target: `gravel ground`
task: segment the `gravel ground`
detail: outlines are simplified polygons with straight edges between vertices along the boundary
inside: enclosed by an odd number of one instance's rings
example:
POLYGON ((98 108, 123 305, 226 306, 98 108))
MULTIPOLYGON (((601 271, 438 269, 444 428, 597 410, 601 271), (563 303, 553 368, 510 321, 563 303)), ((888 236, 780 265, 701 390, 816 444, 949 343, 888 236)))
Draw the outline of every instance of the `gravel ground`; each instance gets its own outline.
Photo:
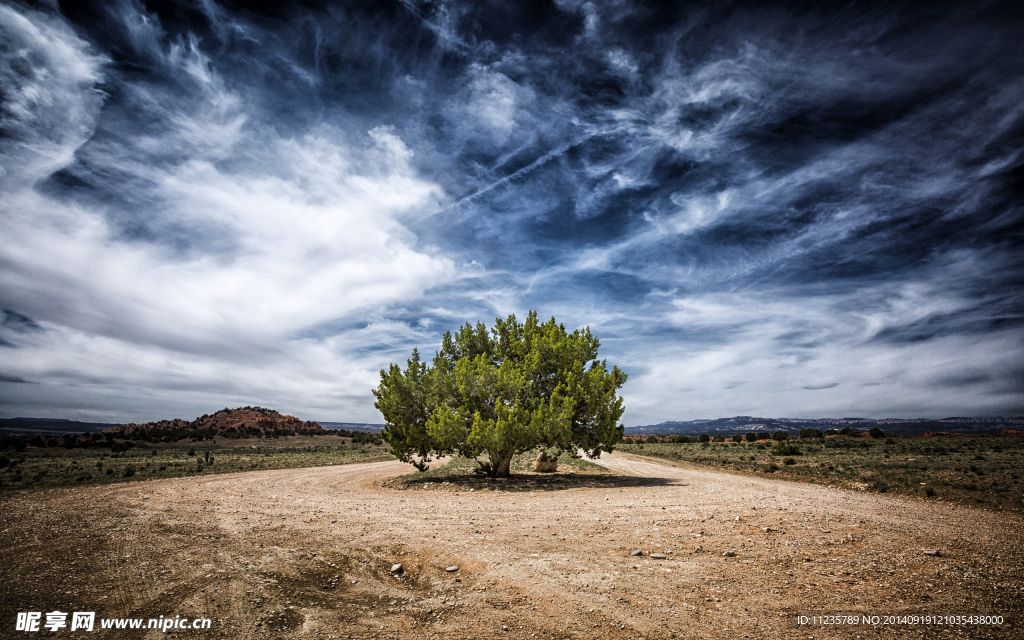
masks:
MULTIPOLYGON (((211 631, 177 631, 177 637, 290 638, 1022 638, 1021 518, 1012 514, 663 464, 615 453, 599 460, 612 472, 583 487, 506 492, 496 480, 492 490, 466 490, 444 483, 417 490, 384 489, 380 483, 412 468, 395 462, 253 472, 49 491, 9 498, 0 516, 0 637, 13 637, 16 611, 97 611, 97 617, 212 617, 211 631), (911 615, 1000 615, 1002 626, 923 626, 884 617, 911 615), (880 615, 878 625, 798 626, 797 615, 880 615)), ((61 637, 164 637, 156 630, 99 631, 95 635, 61 631, 61 637)))

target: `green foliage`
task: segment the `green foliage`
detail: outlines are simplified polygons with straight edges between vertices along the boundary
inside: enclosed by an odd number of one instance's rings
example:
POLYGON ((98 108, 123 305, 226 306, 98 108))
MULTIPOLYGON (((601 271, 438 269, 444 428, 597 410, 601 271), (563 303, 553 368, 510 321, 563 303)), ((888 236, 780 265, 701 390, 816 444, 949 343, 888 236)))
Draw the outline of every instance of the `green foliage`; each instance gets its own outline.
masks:
POLYGON ((808 428, 806 429, 802 429, 800 433, 800 438, 803 439, 817 438, 821 438, 824 436, 820 430, 812 428, 808 428))
POLYGON ((677 443, 688 443, 690 442, 690 438, 688 436, 684 435, 679 435, 674 438, 674 442, 677 443))
POLYGON ((707 443, 711 440, 708 434, 701 434, 698 439, 700 443, 707 443))
POLYGON ((749 432, 751 433, 746 434, 745 438, 747 442, 755 442, 758 438, 758 434, 754 432, 749 432))
POLYGON ((879 427, 874 427, 869 431, 870 437, 877 439, 885 437, 884 433, 879 427))
POLYGON ((498 319, 490 330, 482 323, 464 325, 454 334, 446 333, 431 365, 423 362, 415 349, 404 371, 396 363, 381 372, 380 385, 372 391, 387 425, 381 434, 395 456, 423 471, 431 457, 457 452, 464 457, 478 459, 481 469, 491 476, 509 476, 512 456, 543 446, 574 454, 580 448, 593 458, 622 441, 624 428, 617 423, 623 412, 622 399, 615 394, 628 377, 620 370, 596 359, 600 341, 587 328, 569 333, 554 318, 541 324, 532 310, 524 324, 511 315, 505 320, 498 319))
POLYGON ((733 442, 739 443, 743 441, 743 436, 739 435, 735 435, 731 438, 733 442))
POLYGON ((772 434, 772 439, 776 441, 784 441, 788 439, 788 433, 780 430, 772 434))
POLYGON ((785 440, 776 441, 776 444, 772 446, 771 453, 775 455, 785 456, 800 455, 801 453, 798 447, 785 440))

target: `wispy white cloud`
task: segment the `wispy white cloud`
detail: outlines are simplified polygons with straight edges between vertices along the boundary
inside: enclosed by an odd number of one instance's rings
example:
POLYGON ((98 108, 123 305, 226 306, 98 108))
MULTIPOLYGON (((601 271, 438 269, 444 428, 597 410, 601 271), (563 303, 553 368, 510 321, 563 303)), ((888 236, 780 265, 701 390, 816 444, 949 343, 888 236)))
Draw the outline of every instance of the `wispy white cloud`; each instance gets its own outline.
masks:
MULTIPOLYGON (((198 396, 276 397, 309 411, 334 394, 327 388, 367 387, 367 361, 356 345, 337 340, 295 339, 305 328, 324 322, 377 314, 388 305, 413 299, 456 274, 455 262, 441 254, 422 251, 401 221, 433 211, 444 194, 438 186, 418 176, 411 163, 414 155, 390 126, 368 130, 365 140, 354 140, 326 125, 298 137, 282 137, 252 117, 199 51, 195 40, 163 50, 164 62, 191 79, 199 94, 178 100, 154 87, 135 87, 151 115, 161 119, 151 131, 124 141, 109 139, 85 155, 148 186, 143 199, 153 209, 132 214, 151 221, 224 235, 229 251, 179 253, 157 241, 131 241, 101 207, 59 200, 33 188, 34 180, 69 162, 99 114, 95 98, 104 65, 69 29, 3 8, 4 26, 31 49, 8 54, 43 57, 35 78, 23 83, 21 93, 52 104, 55 115, 41 128, 38 109, 10 110, 9 120, 26 131, 18 148, 8 148, 5 157, 15 166, 47 156, 31 176, 7 174, 9 188, 0 211, 5 242, 0 251, 3 303, 37 320, 44 332, 20 337, 4 368, 49 385, 94 380, 132 394, 147 389, 189 389, 198 396), (179 158, 170 164, 152 162, 152 157, 171 152, 179 158), (49 131, 48 138, 30 137, 29 132, 49 131)), ((349 412, 371 419, 366 406, 350 406, 349 412)), ((158 29, 140 29, 134 38, 139 41, 158 29)))

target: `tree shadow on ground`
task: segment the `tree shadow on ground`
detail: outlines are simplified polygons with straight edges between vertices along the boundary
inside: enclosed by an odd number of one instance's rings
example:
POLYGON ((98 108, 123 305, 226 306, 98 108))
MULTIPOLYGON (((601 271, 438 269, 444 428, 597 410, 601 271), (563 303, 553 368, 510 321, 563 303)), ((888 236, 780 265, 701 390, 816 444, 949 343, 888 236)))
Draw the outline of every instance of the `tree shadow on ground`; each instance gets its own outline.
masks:
POLYGON ((597 489, 614 489, 632 487, 687 486, 687 483, 668 478, 630 476, 605 473, 564 473, 550 474, 514 474, 507 478, 491 478, 486 476, 459 474, 443 475, 445 474, 427 475, 413 474, 389 479, 382 484, 388 488, 404 490, 477 491, 522 492, 527 491, 553 491, 582 488, 597 489))

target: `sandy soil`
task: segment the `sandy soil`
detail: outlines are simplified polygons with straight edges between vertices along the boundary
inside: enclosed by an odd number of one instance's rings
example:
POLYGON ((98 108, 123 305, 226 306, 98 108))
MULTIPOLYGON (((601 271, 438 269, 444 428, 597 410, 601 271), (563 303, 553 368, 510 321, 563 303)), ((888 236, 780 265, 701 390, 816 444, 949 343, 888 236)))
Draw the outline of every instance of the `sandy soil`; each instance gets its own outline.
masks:
MULTIPOLYGON (((0 516, 0 637, 14 637, 14 613, 27 610, 96 611, 99 617, 176 615, 213 618, 211 631, 177 631, 177 637, 276 638, 789 638, 1022 638, 1022 519, 1008 514, 662 464, 616 453, 599 461, 616 473, 589 487, 530 491, 461 491, 450 485, 433 485, 427 490, 386 489, 380 482, 412 468, 397 462, 255 472, 51 491, 7 500, 0 516), (880 615, 1002 615, 1002 627, 895 625, 797 626, 797 614, 868 613, 880 615), (925 555, 921 549, 939 549, 940 557, 925 555)), ((65 630, 52 637, 162 637, 158 631, 105 631, 82 635, 65 630)))

